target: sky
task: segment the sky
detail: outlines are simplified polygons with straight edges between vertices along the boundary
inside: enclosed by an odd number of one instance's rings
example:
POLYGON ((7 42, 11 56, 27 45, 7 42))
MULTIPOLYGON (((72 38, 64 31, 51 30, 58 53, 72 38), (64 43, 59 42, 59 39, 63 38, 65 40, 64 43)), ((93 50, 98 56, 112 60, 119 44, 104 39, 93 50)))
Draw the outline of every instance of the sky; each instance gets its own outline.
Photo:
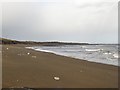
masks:
POLYGON ((2 3, 2 37, 7 38, 18 40, 24 40, 45 41, 57 41, 74 42, 78 42, 99 43, 118 43, 118 0, 20 0, 9 0, 10 1, 6 0, 2 3))

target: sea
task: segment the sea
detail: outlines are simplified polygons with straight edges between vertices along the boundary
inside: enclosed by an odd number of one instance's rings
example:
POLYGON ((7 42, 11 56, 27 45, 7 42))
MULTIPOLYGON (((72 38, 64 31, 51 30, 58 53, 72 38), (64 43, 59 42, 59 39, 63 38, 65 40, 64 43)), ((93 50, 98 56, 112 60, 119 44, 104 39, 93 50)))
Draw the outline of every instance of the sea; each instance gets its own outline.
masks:
POLYGON ((52 53, 59 55, 70 57, 75 58, 79 60, 82 60, 80 59, 92 62, 107 64, 117 66, 119 66, 118 62, 119 58, 119 53, 120 51, 118 50, 119 46, 117 45, 113 45, 109 44, 111 45, 68 45, 52 46, 41 46, 25 47, 29 49, 35 49, 33 50, 45 52, 52 53))

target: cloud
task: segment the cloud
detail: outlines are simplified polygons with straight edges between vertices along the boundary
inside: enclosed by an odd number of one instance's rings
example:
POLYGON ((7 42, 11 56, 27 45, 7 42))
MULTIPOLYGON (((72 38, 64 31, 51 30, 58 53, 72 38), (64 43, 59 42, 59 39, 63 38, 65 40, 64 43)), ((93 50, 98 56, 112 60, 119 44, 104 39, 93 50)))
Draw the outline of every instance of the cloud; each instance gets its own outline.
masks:
POLYGON ((94 7, 92 8, 96 7, 94 8, 99 8, 103 7, 101 8, 105 7, 109 7, 113 5, 114 5, 115 2, 88 2, 84 3, 79 3, 75 5, 79 8, 89 8, 94 7))
POLYGON ((106 7, 111 7, 115 4, 112 2, 92 2, 83 2, 80 0, 78 0, 82 2, 78 3, 79 8, 78 8, 74 6, 76 4, 58 3, 47 3, 49 2, 43 3, 23 3, 5 3, 5 5, 3 5, 3 36, 8 38, 22 40, 33 40, 44 41, 49 40, 49 41, 53 40, 68 41, 90 42, 94 43, 97 42, 105 42, 103 43, 112 42, 117 42, 117 8, 113 7, 114 8, 110 10, 109 8, 107 9, 106 7), (104 11, 97 12, 95 12, 100 10, 106 10, 103 12, 104 11))

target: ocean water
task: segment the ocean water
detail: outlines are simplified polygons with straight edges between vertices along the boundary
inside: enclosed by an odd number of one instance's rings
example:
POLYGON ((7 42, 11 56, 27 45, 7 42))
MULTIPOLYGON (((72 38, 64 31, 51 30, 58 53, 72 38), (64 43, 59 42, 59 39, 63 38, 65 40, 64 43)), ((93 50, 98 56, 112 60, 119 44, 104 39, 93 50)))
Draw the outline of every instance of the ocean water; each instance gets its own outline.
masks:
POLYGON ((61 55, 74 58, 86 60, 87 61, 100 63, 112 65, 118 66, 118 57, 119 59, 118 51, 119 53, 118 49, 118 45, 65 45, 61 46, 41 46, 27 47, 25 48, 32 49, 39 51, 53 53, 59 55, 61 55))

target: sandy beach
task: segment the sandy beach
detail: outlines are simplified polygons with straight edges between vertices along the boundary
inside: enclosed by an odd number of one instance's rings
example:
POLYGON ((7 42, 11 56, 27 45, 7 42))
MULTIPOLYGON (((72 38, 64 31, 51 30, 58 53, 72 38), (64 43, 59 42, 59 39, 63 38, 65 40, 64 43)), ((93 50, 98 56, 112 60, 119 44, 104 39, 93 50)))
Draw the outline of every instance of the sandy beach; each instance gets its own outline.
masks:
POLYGON ((2 76, 3 81, 2 82, 3 88, 8 88, 12 87, 17 88, 25 87, 36 88, 117 88, 118 86, 118 67, 116 66, 102 64, 94 63, 82 60, 75 59, 67 57, 57 55, 50 53, 41 52, 28 49, 25 48, 25 45, 3 45, 2 56, 2 76), (55 78, 60 78, 58 79, 55 78))

